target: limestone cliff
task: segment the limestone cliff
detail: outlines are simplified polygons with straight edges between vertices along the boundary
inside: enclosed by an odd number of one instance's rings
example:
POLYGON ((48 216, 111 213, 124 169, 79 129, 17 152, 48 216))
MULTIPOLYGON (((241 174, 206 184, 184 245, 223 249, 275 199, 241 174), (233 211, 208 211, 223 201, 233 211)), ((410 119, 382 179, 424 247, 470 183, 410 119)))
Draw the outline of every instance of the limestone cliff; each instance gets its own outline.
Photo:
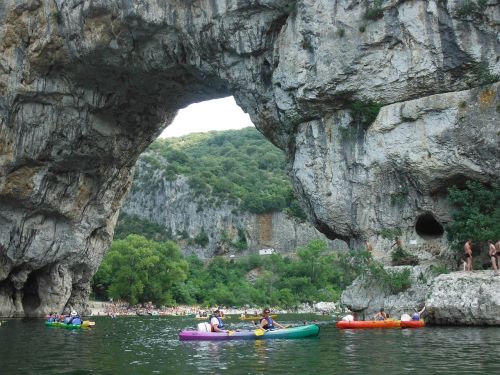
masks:
POLYGON ((347 248, 345 242, 338 240, 329 240, 308 222, 303 222, 280 211, 272 213, 254 214, 242 211, 237 206, 226 203, 215 205, 209 202, 209 197, 196 194, 189 186, 186 177, 182 176, 173 181, 169 181, 157 171, 151 178, 144 172, 151 168, 145 160, 141 160, 136 167, 133 188, 127 197, 121 210, 126 214, 144 219, 161 226, 177 241, 184 254, 189 255, 193 254, 201 258, 209 258, 215 255, 232 255, 237 256, 252 254, 263 248, 272 248, 279 253, 293 252, 298 246, 304 246, 313 240, 325 240, 328 244, 329 248, 339 250, 347 248), (203 233, 207 236, 207 244, 201 245, 192 240, 203 233), (232 244, 242 241, 246 243, 245 249, 239 249, 232 244))
POLYGON ((40 315, 48 308, 85 307, 89 281, 111 240, 117 213, 130 184, 130 171, 140 153, 172 119, 178 109, 190 103, 233 94, 260 131, 288 155, 291 177, 313 224, 330 238, 348 239, 355 243, 366 236, 373 239, 379 252, 378 234, 382 228, 401 227, 407 240, 413 237, 420 216, 427 223, 443 223, 449 219, 442 192, 449 184, 469 178, 485 182, 497 181, 500 174, 498 144, 498 83, 500 69, 497 32, 500 10, 497 0, 488 0, 465 10, 461 0, 391 0, 381 1, 335 0, 3 0, 0 9, 0 315, 40 315), (384 105, 374 124, 362 124, 353 103, 371 103, 384 105))
POLYGON ((358 313, 359 317, 369 319, 382 307, 394 318, 398 318, 405 313, 411 313, 425 305, 426 309, 424 317, 427 323, 447 325, 471 325, 482 326, 487 325, 500 326, 500 278, 491 271, 476 271, 472 273, 461 271, 435 276, 428 267, 419 266, 413 268, 411 274, 412 286, 403 292, 395 294, 383 288, 371 277, 358 278, 342 295, 342 303, 358 313))

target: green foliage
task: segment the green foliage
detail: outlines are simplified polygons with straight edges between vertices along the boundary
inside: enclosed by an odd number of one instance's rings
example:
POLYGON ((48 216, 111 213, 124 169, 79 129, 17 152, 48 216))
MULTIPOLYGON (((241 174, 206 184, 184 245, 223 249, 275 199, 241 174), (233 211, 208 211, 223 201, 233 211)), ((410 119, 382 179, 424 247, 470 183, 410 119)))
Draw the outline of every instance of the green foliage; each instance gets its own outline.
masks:
POLYGON ((52 15, 53 20, 59 25, 61 25, 63 20, 63 18, 62 13, 58 10, 57 10, 53 12, 52 15))
MULTIPOLYGON (((134 181, 133 191, 142 190, 149 191, 160 186, 160 179, 173 180, 182 175, 187 177, 191 188, 197 197, 203 197, 203 205, 219 205, 224 202, 236 205, 238 210, 256 213, 279 211, 290 208, 289 213, 303 217, 292 189, 290 180, 285 171, 285 155, 267 140, 253 127, 238 130, 192 134, 183 137, 167 139, 157 139, 139 159, 142 168, 138 168, 134 181)), ((200 212, 204 206, 199 206, 200 212)))
POLYGON ((380 262, 372 261, 369 265, 369 274, 379 282, 377 283, 392 293, 396 294, 404 291, 411 287, 412 284, 411 279, 411 272, 410 268, 406 268, 400 271, 398 270, 393 270, 387 271, 380 262))
POLYGON ((431 269, 432 274, 436 276, 442 274, 447 274, 451 272, 445 265, 431 265, 430 269, 431 269))
POLYGON ((473 84, 486 85, 491 84, 496 82, 500 80, 500 75, 492 74, 487 63, 482 62, 477 64, 472 67, 472 71, 474 80, 473 84))
POLYGON ((448 190, 448 200, 452 207, 451 215, 452 221, 446 228, 449 242, 455 250, 462 252, 463 245, 467 239, 471 238, 475 242, 485 242, 488 240, 497 240, 500 236, 500 202, 500 185, 494 183, 491 187, 487 187, 478 182, 472 181, 467 181, 465 188, 461 189, 454 186, 448 190))
POLYGON ((336 32, 339 37, 341 38, 345 36, 345 29, 341 28, 337 29, 337 32, 336 32))
POLYGON ((209 238, 207 234, 205 232, 203 228, 202 229, 199 234, 198 233, 194 239, 194 243, 202 247, 206 247, 207 246, 209 242, 209 238))
POLYGON ((365 25, 361 25, 359 28, 359 30, 362 34, 363 33, 366 31, 366 27, 365 25))
POLYGON ((364 129, 367 129, 375 120, 383 105, 379 103, 375 102, 371 100, 366 101, 360 100, 355 100, 350 103, 350 107, 355 121, 363 126, 364 129))
POLYGON ((242 228, 238 228, 238 239, 234 242, 232 244, 236 249, 241 250, 245 250, 248 248, 248 244, 246 238, 244 230, 242 228))
POLYGON ((176 247, 171 243, 155 243, 138 236, 130 236, 123 240, 115 241, 94 278, 92 283, 94 294, 99 298, 105 299, 111 297, 134 303, 148 301, 169 304, 183 303, 207 305, 215 305, 220 304, 242 306, 247 304, 254 305, 277 305, 285 307, 292 307, 304 302, 323 301, 338 301, 341 291, 351 284, 353 280, 366 270, 370 257, 367 252, 331 253, 324 241, 314 241, 307 245, 298 249, 296 258, 285 258, 277 254, 263 257, 254 255, 234 261, 216 257, 206 264, 193 256, 182 259, 176 247), (250 271, 258 275, 252 280, 246 278, 250 271), (170 249, 166 256, 161 252, 166 248, 170 249), (171 278, 165 279, 166 274, 171 278))
POLYGON ((297 2, 296 0, 291 2, 285 6, 285 12, 288 14, 290 14, 296 11, 297 9, 297 2))
POLYGON ((460 6, 457 7, 456 12, 457 16, 461 18, 466 18, 470 16, 476 15, 480 15, 486 9, 487 5, 487 0, 463 0, 460 6))
POLYGON ((171 232, 165 230, 163 226, 151 222, 145 219, 123 213, 120 213, 115 230, 114 239, 123 239, 130 234, 138 234, 150 239, 157 241, 167 241, 172 239, 172 235, 171 232))
POLYGON ((374 21, 379 19, 383 17, 382 0, 366 0, 365 2, 367 6, 364 16, 365 19, 374 21))
POLYGON ((400 228, 384 228, 379 233, 382 238, 386 239, 393 240, 397 237, 401 236, 402 234, 402 232, 400 228))
POLYGON ((392 265, 396 266, 405 265, 417 265, 420 263, 419 262, 418 258, 410 254, 400 247, 396 247, 391 253, 392 265))
POLYGON ((96 296, 111 297, 117 300, 125 300, 133 304, 150 301, 159 304, 171 304, 175 303, 172 290, 176 284, 186 280, 188 268, 188 263, 183 259, 177 246, 172 242, 156 242, 137 235, 130 235, 122 240, 114 241, 110 249, 93 279, 92 285, 96 296))
POLYGON ((404 203, 407 198, 407 194, 402 192, 399 192, 395 193, 391 193, 390 198, 390 202, 391 206, 400 206, 404 203))

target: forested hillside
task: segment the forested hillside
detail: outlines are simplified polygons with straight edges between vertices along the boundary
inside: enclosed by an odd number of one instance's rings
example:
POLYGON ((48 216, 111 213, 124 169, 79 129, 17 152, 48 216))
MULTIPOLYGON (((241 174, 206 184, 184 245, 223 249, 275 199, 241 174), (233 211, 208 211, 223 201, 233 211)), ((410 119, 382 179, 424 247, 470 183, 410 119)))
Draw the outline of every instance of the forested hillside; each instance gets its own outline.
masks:
POLYGON ((173 181, 182 175, 188 178, 189 185, 195 194, 207 197, 209 204, 217 205, 223 202, 234 205, 240 210, 255 213, 260 213, 285 210, 295 216, 305 219, 305 215, 299 207, 293 193, 290 181, 285 171, 285 155, 267 140, 254 128, 217 132, 197 133, 178 138, 157 139, 141 157, 140 161, 146 163, 148 167, 145 173, 136 173, 133 189, 155 189, 164 177, 168 181, 173 181))

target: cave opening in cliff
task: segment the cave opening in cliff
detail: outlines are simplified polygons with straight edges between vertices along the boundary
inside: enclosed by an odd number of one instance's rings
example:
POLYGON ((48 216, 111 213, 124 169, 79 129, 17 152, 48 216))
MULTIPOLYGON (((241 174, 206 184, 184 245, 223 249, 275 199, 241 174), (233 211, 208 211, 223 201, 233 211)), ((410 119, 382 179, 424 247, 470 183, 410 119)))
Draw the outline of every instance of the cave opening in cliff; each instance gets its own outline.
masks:
POLYGON ((441 237, 444 233, 444 228, 435 218, 431 213, 427 212, 418 216, 416 221, 415 228, 417 234, 423 238, 437 238, 441 237))
POLYGON ((37 310, 40 305, 41 301, 38 292, 38 276, 39 272, 35 271, 30 274, 26 282, 24 285, 23 290, 22 305, 26 316, 30 316, 34 314, 37 310))

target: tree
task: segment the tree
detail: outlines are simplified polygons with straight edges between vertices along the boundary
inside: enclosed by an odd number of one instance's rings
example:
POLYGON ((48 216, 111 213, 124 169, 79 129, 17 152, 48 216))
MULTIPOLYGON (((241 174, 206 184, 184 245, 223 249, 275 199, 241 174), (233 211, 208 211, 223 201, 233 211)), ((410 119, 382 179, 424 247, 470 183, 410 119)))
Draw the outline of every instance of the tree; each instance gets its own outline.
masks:
POLYGON ((497 184, 487 187, 478 182, 470 181, 466 181, 466 188, 460 189, 454 186, 448 190, 448 200, 452 207, 451 215, 452 221, 447 227, 448 238, 453 248, 462 252, 462 246, 468 238, 484 243, 488 240, 497 241, 500 237, 500 186, 497 184))
POLYGON ((114 241, 99 270, 94 278, 94 288, 105 289, 108 297, 126 300, 133 304, 150 301, 160 304, 173 304, 172 290, 173 286, 187 278, 188 264, 182 257, 178 247, 172 242, 156 242, 137 235, 129 235, 123 240, 114 241))

